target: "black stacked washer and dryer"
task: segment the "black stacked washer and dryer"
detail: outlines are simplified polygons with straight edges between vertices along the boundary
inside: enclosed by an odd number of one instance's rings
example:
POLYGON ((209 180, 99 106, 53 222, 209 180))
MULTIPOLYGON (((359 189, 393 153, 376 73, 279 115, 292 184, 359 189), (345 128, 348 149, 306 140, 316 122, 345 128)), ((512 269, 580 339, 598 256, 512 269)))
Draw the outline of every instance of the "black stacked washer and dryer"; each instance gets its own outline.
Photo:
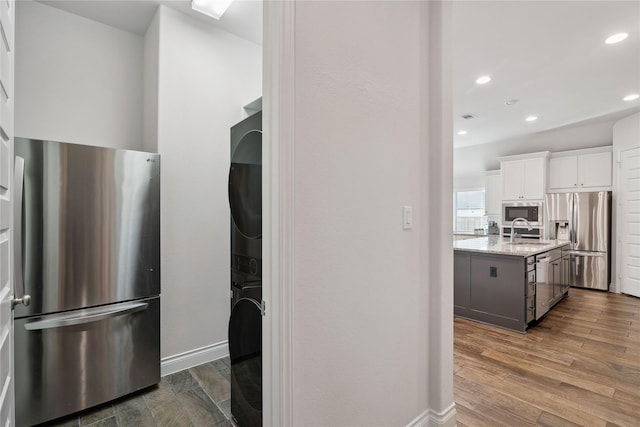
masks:
POLYGON ((242 121, 231 128, 231 162, 229 174, 229 200, 231 212, 231 312, 228 337, 231 368, 231 413, 240 427, 262 426, 262 284, 262 196, 261 192, 262 128, 262 113, 258 112, 242 121))

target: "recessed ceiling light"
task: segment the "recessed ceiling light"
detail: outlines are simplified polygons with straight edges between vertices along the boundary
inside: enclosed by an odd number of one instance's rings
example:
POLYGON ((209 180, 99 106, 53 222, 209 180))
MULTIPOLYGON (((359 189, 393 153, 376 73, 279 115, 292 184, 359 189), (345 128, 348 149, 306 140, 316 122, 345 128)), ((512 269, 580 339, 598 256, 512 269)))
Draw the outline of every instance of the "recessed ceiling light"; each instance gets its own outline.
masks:
POLYGON ((626 96, 622 99, 625 101, 632 101, 636 100, 640 98, 640 94, 631 94, 626 96))
POLYGON ((491 81, 491 77, 489 76, 482 76, 478 78, 477 78, 475 82, 478 84, 485 84, 491 81))
POLYGON ((628 33, 620 32, 622 33, 617 33, 612 35, 608 37, 605 41, 606 44, 614 44, 620 42, 624 40, 628 37, 628 33))
POLYGON ((504 102, 505 105, 510 106, 514 105, 515 104, 520 101, 517 99, 510 99, 512 100, 508 100, 504 102))
POLYGON ((461 130, 456 133, 459 135, 466 135, 467 133, 467 131, 463 130, 461 130))
POLYGON ((533 116, 527 116, 525 120, 529 122, 532 122, 537 120, 539 118, 536 116, 531 115, 533 116))

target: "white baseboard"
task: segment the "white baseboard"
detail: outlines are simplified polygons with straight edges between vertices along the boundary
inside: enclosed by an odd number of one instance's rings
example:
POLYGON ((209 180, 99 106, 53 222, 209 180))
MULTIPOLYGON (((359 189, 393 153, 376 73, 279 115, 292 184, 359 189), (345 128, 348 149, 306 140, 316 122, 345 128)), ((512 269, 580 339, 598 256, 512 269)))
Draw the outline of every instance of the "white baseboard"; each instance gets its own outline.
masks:
POLYGON ((229 353, 227 340, 219 343, 213 344, 161 359, 161 375, 162 377, 202 364, 227 356, 229 353))
POLYGON ((455 405, 453 402, 451 406, 444 411, 439 413, 431 409, 426 410, 407 425, 407 427, 456 427, 456 414, 455 405))

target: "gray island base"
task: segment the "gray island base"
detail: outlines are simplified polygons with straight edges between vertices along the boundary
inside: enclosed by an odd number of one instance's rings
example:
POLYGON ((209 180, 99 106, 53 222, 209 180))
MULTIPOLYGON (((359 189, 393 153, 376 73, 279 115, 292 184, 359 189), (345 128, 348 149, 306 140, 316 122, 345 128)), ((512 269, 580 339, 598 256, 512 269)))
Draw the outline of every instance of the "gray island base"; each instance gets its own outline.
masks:
POLYGON ((568 293, 568 256, 562 251, 569 248, 567 241, 519 241, 514 243, 497 236, 454 241, 454 312, 455 316, 485 323, 524 333, 531 323, 539 319, 568 293))

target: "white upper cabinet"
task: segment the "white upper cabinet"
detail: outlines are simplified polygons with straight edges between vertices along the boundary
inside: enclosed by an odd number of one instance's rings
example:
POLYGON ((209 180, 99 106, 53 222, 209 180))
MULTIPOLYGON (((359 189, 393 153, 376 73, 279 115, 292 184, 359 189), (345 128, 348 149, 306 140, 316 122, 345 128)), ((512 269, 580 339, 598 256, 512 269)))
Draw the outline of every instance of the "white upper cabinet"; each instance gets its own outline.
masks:
POLYGON ((559 188, 570 188, 577 187, 578 177, 578 164, 576 156, 570 156, 566 157, 558 157, 550 159, 549 174, 550 189, 559 188))
POLYGON ((502 200, 539 200, 544 198, 545 188, 546 166, 546 154, 545 156, 512 160, 501 160, 502 186, 502 200))
POLYGON ((506 161, 501 163, 501 172, 503 177, 502 184, 502 198, 505 200, 517 200, 522 198, 524 184, 523 165, 521 160, 515 161, 506 161))
POLYGON ((524 166, 523 170, 524 178, 524 184, 523 199, 544 199, 545 189, 546 158, 535 158, 533 159, 528 159, 524 160, 524 166))
POLYGON ((486 173, 485 182, 485 205, 486 215, 491 215, 496 216, 501 214, 501 205, 502 201, 501 190, 501 178, 500 171, 491 171, 486 173))
POLYGON ((586 188, 601 187, 603 186, 608 187, 612 186, 612 152, 602 152, 604 153, 599 153, 583 155, 578 157, 578 166, 579 186, 586 188))
POLYGON ((599 152, 592 152, 595 150, 579 150, 571 152, 566 152, 553 154, 549 162, 549 191, 592 191, 595 189, 606 190, 612 186, 612 154, 609 147, 605 147, 606 152, 596 148, 599 152))

